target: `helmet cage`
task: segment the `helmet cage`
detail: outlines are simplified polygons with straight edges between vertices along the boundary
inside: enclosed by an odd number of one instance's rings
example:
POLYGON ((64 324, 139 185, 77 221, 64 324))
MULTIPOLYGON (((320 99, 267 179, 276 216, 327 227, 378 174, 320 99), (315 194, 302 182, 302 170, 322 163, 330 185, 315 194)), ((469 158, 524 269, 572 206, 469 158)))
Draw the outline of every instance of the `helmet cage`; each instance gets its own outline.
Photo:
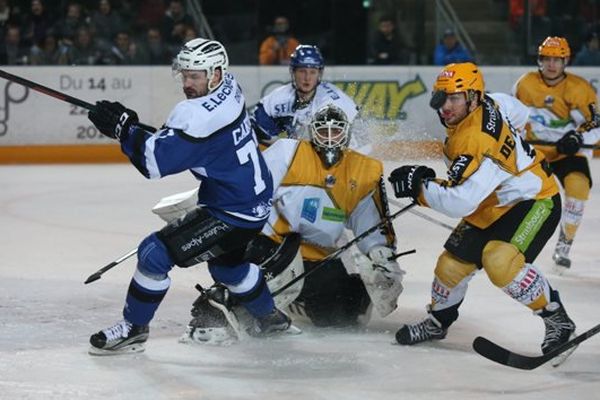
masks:
POLYGON ((342 110, 335 106, 329 105, 317 112, 311 124, 311 141, 326 166, 330 167, 334 165, 341 159, 343 150, 347 148, 350 140, 349 127, 349 123, 345 115, 342 110))
POLYGON ((209 94, 219 87, 223 80, 224 75, 227 70, 229 63, 227 52, 222 44, 218 41, 201 38, 197 38, 187 42, 178 53, 173 62, 172 68, 175 75, 180 75, 182 70, 201 71, 206 71, 207 74, 209 94), (212 82, 216 68, 221 68, 221 77, 220 81, 213 85, 212 82))

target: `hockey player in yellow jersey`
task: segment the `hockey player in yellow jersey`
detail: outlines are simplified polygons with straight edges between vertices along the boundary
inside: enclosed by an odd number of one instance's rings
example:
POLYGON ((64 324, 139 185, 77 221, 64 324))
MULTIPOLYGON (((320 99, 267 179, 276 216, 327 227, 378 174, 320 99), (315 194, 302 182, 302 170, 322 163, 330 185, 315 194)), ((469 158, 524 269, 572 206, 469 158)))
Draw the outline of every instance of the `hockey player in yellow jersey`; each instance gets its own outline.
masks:
POLYGON ((530 113, 527 140, 549 143, 551 145, 536 145, 537 149, 544 152, 552 170, 557 175, 564 190, 564 202, 559 235, 553 258, 558 267, 570 268, 571 263, 569 252, 578 227, 582 220, 585 204, 589 197, 592 181, 588 161, 592 154, 591 150, 580 149, 582 144, 592 144, 600 140, 600 131, 597 127, 597 118, 596 111, 597 97, 593 87, 585 79, 565 71, 571 54, 567 40, 561 37, 547 37, 538 48, 538 70, 524 74, 516 83, 513 89, 514 95, 530 109, 530 113))
POLYGON ((533 262, 555 230, 560 218, 561 201, 557 185, 542 155, 521 139, 506 118, 501 115, 493 99, 485 94, 483 77, 475 63, 448 64, 438 76, 434 84, 431 105, 438 114, 447 134, 443 150, 448 167, 447 179, 435 179, 435 171, 425 166, 409 165, 394 169, 389 178, 397 197, 410 197, 423 206, 432 208, 449 216, 462 219, 448 238, 435 268, 431 303, 428 307, 428 317, 421 323, 402 325, 395 336, 399 343, 408 345, 445 337, 449 326, 458 318, 458 310, 466 293, 468 283, 478 269, 483 269, 492 283, 509 296, 526 306, 543 318, 546 330, 541 350, 545 353, 568 340, 575 330, 575 325, 568 316, 558 294, 533 262))
MULTIPOLYGON (((316 112, 310 125, 310 140, 280 139, 263 152, 273 176, 275 190, 271 217, 262 232, 267 241, 278 243, 292 232, 299 233, 302 239, 300 250, 304 261, 304 269, 308 271, 319 261, 337 249, 338 241, 346 228, 359 235, 386 217, 387 201, 382 180, 383 167, 381 162, 348 148, 350 123, 343 110, 335 105, 327 105, 316 112)), ((305 278, 302 290, 290 307, 291 313, 306 315, 316 326, 335 326, 350 325, 367 321, 372 305, 380 316, 386 316, 396 308, 397 299, 402 290, 402 271, 396 261, 392 260, 395 238, 391 223, 384 232, 377 231, 356 244, 361 251, 355 259, 359 274, 349 273, 340 259, 334 259, 305 278)))

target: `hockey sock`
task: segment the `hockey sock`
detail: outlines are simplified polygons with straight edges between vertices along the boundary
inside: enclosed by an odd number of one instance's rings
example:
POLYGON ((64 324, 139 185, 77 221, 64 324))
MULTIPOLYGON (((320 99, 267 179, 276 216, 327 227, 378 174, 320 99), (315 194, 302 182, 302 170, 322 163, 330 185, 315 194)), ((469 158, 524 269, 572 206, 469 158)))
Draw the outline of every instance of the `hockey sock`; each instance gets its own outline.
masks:
POLYGON ((123 315, 126 320, 136 325, 148 325, 155 313, 166 293, 170 285, 170 279, 167 277, 161 280, 155 280, 144 275, 137 269, 131 281, 126 298, 126 302, 123 311, 123 315))

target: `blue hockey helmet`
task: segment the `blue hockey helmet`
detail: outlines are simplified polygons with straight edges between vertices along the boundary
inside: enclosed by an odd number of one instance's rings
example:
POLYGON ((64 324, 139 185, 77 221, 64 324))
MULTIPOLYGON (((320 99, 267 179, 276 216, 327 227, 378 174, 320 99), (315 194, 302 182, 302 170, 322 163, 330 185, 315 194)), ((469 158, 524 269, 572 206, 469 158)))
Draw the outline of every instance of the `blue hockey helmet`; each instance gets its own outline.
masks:
POLYGON ((320 51, 317 46, 311 45, 298 45, 290 57, 290 69, 301 68, 301 67, 308 68, 314 68, 322 70, 324 67, 324 59, 320 51))

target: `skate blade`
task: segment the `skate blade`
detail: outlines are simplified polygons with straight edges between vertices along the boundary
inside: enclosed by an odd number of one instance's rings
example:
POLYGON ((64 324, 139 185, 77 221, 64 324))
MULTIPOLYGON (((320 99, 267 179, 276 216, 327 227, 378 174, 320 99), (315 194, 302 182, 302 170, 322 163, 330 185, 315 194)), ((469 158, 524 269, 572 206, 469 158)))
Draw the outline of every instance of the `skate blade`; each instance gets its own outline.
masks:
MULTIPOLYGON (((578 345, 562 353, 551 360, 551 365, 556 368, 557 367, 563 364, 572 353, 577 349, 578 345)), ((569 340, 575 339, 576 335, 577 334, 573 333, 570 337, 569 340)))
POLYGON ((129 354, 140 353, 145 351, 144 343, 136 343, 130 345, 124 346, 120 348, 111 350, 101 349, 97 348, 91 345, 87 353, 93 356, 111 356, 129 354))

